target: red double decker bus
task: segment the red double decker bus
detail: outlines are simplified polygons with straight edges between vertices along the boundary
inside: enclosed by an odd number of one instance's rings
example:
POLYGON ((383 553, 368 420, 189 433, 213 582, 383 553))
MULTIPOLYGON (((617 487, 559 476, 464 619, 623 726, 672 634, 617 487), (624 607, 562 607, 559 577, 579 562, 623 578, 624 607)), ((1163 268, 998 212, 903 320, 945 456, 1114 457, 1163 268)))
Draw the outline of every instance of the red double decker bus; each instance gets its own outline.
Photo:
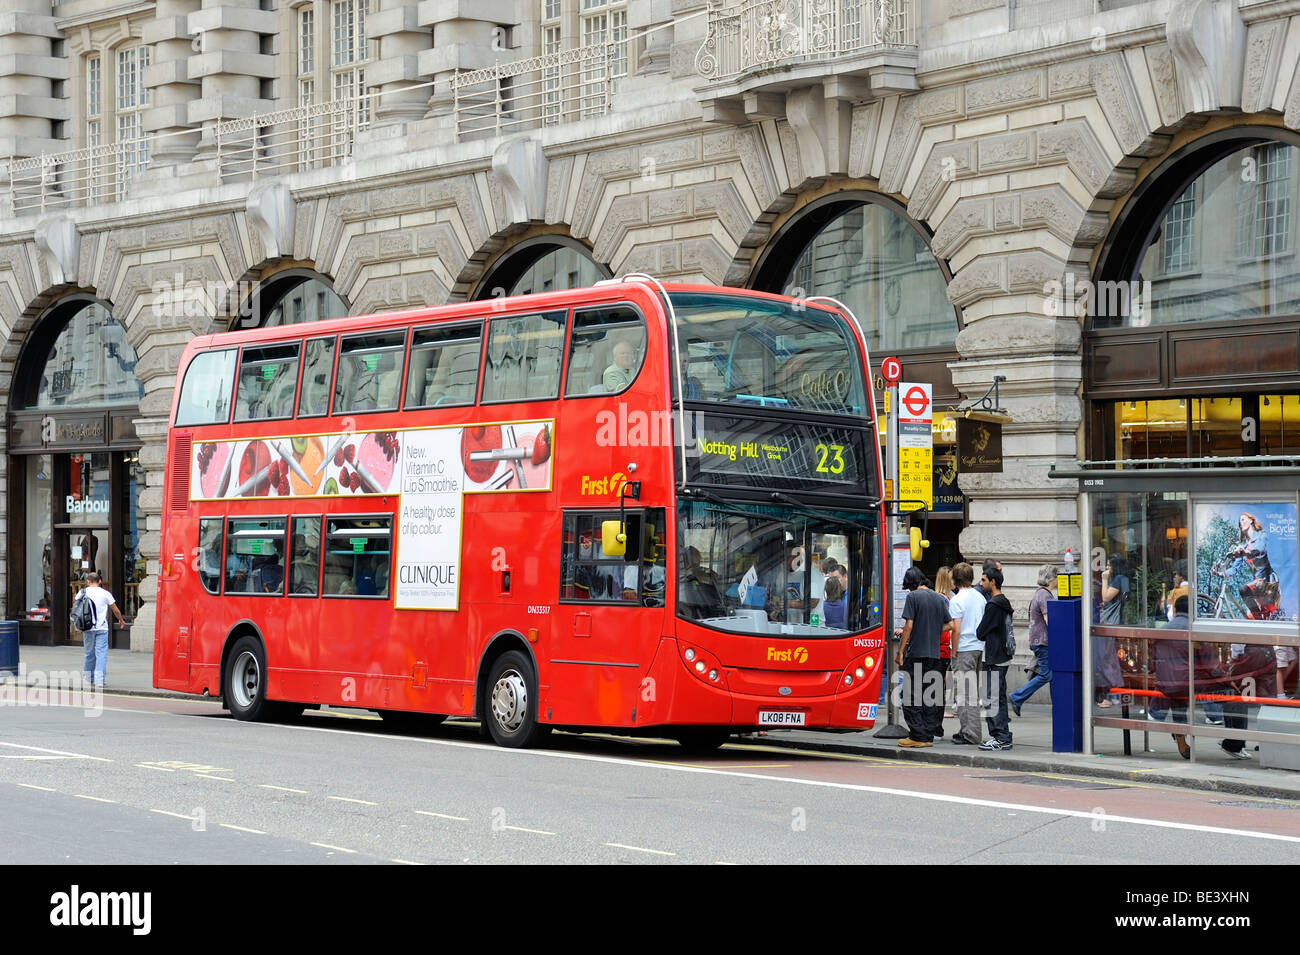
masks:
POLYGON ((154 666, 155 687, 220 696, 235 717, 254 721, 321 704, 372 708, 391 720, 473 715, 502 746, 528 746, 554 727, 653 731, 704 749, 755 726, 868 729, 875 719, 883 657, 880 463, 864 338, 853 317, 833 303, 659 282, 634 275, 591 288, 202 337, 189 344, 181 361, 169 432, 154 666))

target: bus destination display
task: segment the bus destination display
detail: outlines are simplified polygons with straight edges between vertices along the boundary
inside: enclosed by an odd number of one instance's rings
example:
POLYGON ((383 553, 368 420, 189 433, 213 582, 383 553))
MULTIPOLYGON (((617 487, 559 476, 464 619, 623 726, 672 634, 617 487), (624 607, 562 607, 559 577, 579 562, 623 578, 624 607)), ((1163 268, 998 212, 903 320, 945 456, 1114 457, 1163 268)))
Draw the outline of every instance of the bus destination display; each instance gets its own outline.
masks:
MULTIPOLYGON (((747 419, 703 416, 693 446, 688 453, 697 463, 700 476, 741 477, 750 484, 776 480, 799 487, 829 484, 859 487, 864 483, 859 464, 858 438, 854 432, 840 428, 791 424, 787 422, 764 422, 747 419)), ((712 483, 735 483, 729 480, 712 483)))

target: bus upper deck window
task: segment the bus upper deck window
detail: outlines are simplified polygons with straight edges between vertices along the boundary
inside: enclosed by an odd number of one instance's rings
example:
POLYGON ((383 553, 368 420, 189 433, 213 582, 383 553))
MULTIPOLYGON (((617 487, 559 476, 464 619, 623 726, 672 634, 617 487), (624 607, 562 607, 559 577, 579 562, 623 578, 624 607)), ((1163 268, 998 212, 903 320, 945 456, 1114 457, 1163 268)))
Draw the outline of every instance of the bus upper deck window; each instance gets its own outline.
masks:
POLYGON ((202 353, 194 357, 185 374, 178 403, 175 426, 185 426, 224 423, 228 422, 236 352, 232 349, 202 353))
POLYGON ((334 414, 393 410, 397 408, 402 374, 405 345, 405 334, 401 332, 385 332, 351 338, 343 340, 335 385, 334 414))
POLYGON ((324 415, 328 413, 330 386, 332 378, 335 346, 335 338, 310 339, 307 343, 299 402, 298 416, 303 417, 324 415))
POLYGON ((636 378, 644 361, 646 342, 645 323, 639 313, 626 305, 578 311, 575 315, 565 392, 566 397, 615 394, 624 391, 636 378))
POLYGON ((256 348, 245 348, 241 356, 236 399, 236 420, 241 421, 292 417, 298 370, 300 343, 293 344, 256 348))
POLYGON ((562 311, 542 314, 503 316, 490 322, 486 363, 484 373, 483 400, 489 402, 553 399, 558 393, 566 314, 562 311))
POLYGON ((408 408, 438 407, 473 404, 476 396, 481 346, 481 323, 451 327, 418 329, 414 332, 404 406, 408 408))

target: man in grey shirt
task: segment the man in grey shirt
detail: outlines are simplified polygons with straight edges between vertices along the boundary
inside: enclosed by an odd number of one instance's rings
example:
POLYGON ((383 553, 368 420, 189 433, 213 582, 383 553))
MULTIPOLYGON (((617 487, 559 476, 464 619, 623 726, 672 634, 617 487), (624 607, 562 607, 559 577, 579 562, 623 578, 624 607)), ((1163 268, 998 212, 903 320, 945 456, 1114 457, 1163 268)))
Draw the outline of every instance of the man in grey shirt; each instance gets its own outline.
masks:
POLYGON ((894 661, 905 678, 901 690, 903 697, 903 713, 909 729, 909 736, 899 741, 901 748, 916 748, 932 746, 935 735, 942 736, 943 690, 942 672, 939 667, 941 633, 948 628, 951 619, 945 599, 930 589, 928 580, 919 568, 910 567, 905 574, 903 586, 909 593, 903 608, 904 627, 895 632, 902 638, 894 661))

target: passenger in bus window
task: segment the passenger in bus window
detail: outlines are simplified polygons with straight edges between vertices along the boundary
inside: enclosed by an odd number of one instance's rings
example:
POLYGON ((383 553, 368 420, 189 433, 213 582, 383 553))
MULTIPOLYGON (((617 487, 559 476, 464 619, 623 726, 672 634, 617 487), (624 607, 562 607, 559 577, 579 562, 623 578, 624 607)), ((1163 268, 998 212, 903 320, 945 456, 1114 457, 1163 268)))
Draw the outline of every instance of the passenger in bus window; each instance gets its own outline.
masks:
POLYGON ((620 341, 614 347, 612 355, 612 363, 604 371, 602 380, 605 390, 610 393, 619 392, 629 387, 635 375, 636 360, 635 349, 629 341, 620 341))
POLYGON ((269 540, 267 544, 268 553, 253 562, 253 591, 257 593, 270 594, 277 594, 281 592, 284 576, 284 572, 278 543, 274 540, 269 540))
POLYGON ((703 564, 701 553, 695 546, 688 546, 686 564, 682 574, 680 586, 682 605, 689 609, 693 618, 701 619, 727 616, 726 604, 716 573, 703 564))

